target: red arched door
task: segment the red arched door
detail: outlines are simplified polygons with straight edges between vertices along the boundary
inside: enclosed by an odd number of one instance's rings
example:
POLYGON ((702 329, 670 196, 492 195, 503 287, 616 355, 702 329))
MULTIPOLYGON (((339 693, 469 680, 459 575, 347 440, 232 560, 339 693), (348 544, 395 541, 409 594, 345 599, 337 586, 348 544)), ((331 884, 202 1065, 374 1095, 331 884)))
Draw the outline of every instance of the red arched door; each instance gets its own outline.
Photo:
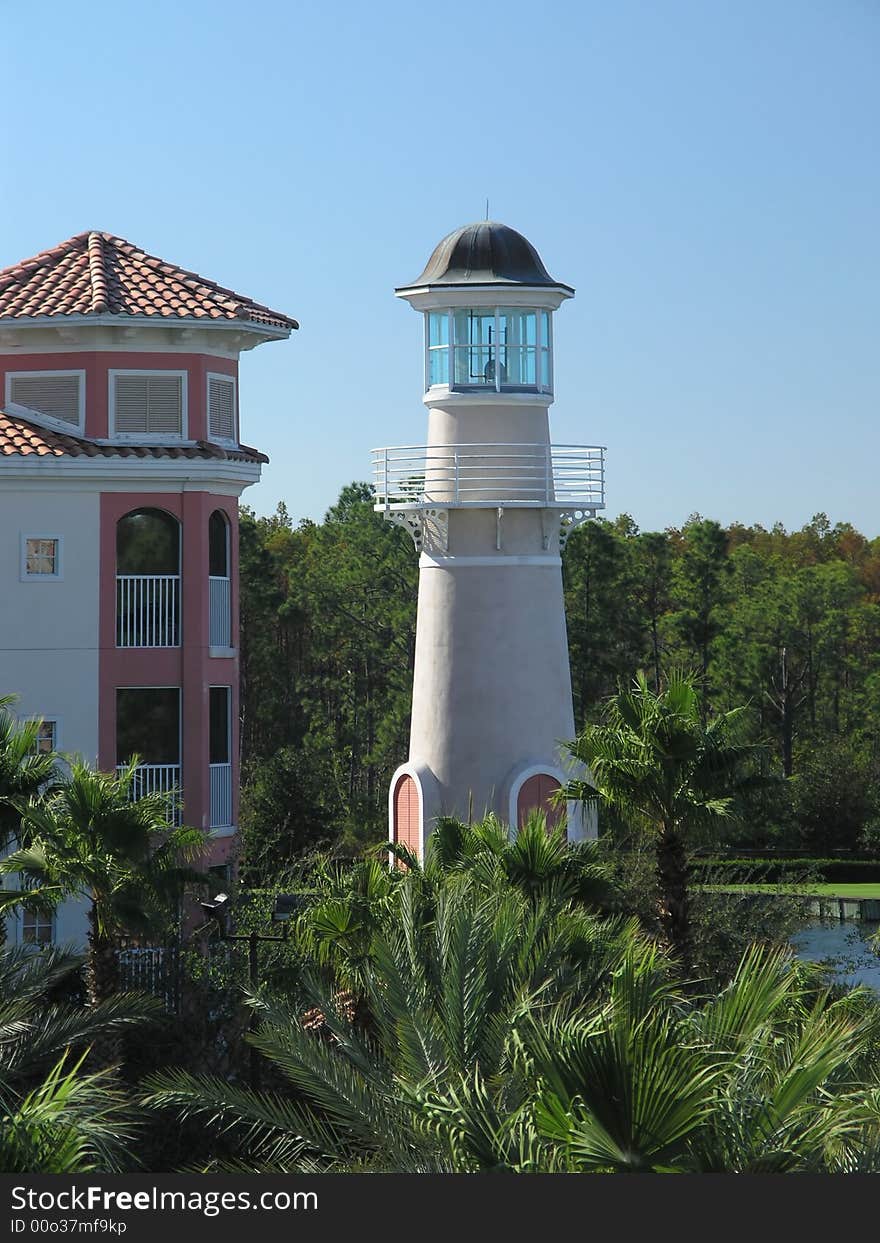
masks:
POLYGON ((560 782, 550 774, 538 773, 528 778, 520 788, 517 801, 517 827, 522 828, 531 811, 538 810, 545 812, 548 829, 557 827, 563 818, 565 810, 564 805, 554 805, 551 801, 551 797, 560 787, 560 782))
POLYGON ((419 856, 419 796, 416 783, 412 777, 405 774, 399 779, 395 788, 393 802, 393 829, 394 841, 406 846, 414 854, 419 856))

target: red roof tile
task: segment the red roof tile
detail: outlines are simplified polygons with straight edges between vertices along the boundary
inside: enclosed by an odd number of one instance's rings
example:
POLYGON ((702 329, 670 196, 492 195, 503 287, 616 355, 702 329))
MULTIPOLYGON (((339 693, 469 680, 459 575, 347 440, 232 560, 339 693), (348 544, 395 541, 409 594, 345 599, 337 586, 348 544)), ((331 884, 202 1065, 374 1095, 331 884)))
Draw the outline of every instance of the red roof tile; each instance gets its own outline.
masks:
POLYGON ((295 320, 199 276, 144 252, 123 239, 107 233, 84 232, 36 256, 0 270, 0 318, 24 319, 41 316, 94 315, 122 315, 241 322, 291 329, 299 327, 295 320))
POLYGON ((237 449, 226 449, 209 441, 198 441, 194 446, 174 445, 100 444, 87 438, 51 430, 16 415, 0 410, 0 459, 13 456, 28 457, 152 458, 219 460, 259 463, 266 463, 269 459, 257 450, 241 444, 237 449))

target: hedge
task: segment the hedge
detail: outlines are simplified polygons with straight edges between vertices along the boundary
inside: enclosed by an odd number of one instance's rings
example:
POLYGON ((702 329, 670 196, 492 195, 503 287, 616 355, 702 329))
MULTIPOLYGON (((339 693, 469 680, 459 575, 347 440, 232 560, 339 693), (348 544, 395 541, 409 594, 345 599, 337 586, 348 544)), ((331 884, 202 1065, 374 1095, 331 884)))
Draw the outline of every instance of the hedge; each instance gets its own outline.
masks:
POLYGON ((841 883, 880 882, 880 860, 855 860, 804 858, 770 859, 752 858, 730 859, 699 858, 691 862, 691 874, 696 879, 701 877, 711 880, 763 883, 782 883, 802 878, 806 874, 818 883, 841 883))

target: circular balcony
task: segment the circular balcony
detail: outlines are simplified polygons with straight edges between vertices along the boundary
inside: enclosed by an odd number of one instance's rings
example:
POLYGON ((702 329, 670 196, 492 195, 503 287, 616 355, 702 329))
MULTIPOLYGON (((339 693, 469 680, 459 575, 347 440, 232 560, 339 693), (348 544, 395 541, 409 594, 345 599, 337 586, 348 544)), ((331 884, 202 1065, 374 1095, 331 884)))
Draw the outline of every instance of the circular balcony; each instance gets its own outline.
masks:
POLYGON ((385 447, 372 450, 376 510, 405 513, 436 509, 525 507, 593 513, 604 507, 604 446, 494 443, 459 444, 385 447))

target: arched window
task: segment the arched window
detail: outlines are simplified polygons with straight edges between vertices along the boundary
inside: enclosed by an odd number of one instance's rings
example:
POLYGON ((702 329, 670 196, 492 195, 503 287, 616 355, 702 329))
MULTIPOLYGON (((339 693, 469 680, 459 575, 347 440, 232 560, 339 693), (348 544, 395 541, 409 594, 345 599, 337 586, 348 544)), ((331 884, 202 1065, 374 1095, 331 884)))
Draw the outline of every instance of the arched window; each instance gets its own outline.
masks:
POLYGON ((517 824, 519 828, 523 827, 531 811, 542 811, 546 817, 548 829, 557 827, 562 820, 565 812, 564 805, 553 804, 552 797, 560 787, 560 783, 556 777, 546 773, 539 773, 531 776, 523 783, 519 791, 517 801, 517 824))
POLYGON ((229 577, 229 526, 227 516, 220 510, 214 510, 211 515, 209 521, 209 572, 212 577, 229 577))
POLYGON ((176 518, 164 511, 151 507, 131 511, 118 520, 116 534, 117 582, 117 647, 163 647, 180 646, 180 525, 176 518))
POLYGON ((232 643, 231 624, 230 561, 230 529, 228 519, 224 512, 218 509, 212 512, 209 521, 209 621, 210 631, 209 642, 211 647, 230 648, 232 643))
POLYGON ((180 562, 180 526, 176 518, 165 511, 153 508, 135 509, 124 516, 117 522, 117 575, 157 575, 178 574, 180 562))
POLYGON ((400 777, 394 790, 393 805, 393 835, 394 841, 404 845, 415 855, 420 854, 420 812, 418 787, 412 776, 405 774, 400 777))

